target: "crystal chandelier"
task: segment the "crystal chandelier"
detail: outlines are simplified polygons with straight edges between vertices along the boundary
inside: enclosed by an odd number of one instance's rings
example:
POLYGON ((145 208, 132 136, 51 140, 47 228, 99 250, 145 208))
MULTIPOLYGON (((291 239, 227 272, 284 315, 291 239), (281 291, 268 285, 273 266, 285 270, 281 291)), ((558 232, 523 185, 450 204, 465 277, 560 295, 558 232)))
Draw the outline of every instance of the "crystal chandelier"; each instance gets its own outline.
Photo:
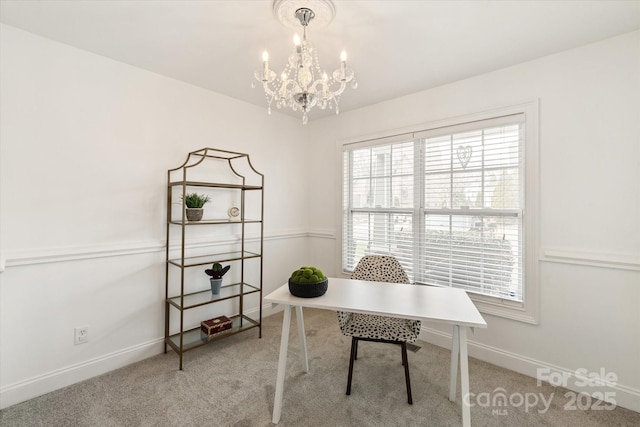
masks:
MULTIPOLYGON (((294 38, 294 48, 283 71, 278 75, 270 68, 268 52, 264 51, 262 68, 255 71, 254 75, 256 79, 262 83, 267 100, 269 114, 271 114, 271 107, 274 102, 277 108, 290 108, 294 111, 302 110, 302 124, 308 123, 308 113, 315 105, 323 110, 327 108, 334 109, 338 115, 340 96, 344 91, 348 82, 354 90, 358 86, 353 70, 346 66, 346 52, 342 51, 340 58, 340 67, 329 75, 320 66, 317 53, 313 46, 307 39, 307 28, 309 24, 316 16, 313 10, 308 7, 300 7, 295 10, 294 14, 302 27, 302 39, 296 34, 294 38)), ((284 1, 275 1, 276 6, 284 1)))

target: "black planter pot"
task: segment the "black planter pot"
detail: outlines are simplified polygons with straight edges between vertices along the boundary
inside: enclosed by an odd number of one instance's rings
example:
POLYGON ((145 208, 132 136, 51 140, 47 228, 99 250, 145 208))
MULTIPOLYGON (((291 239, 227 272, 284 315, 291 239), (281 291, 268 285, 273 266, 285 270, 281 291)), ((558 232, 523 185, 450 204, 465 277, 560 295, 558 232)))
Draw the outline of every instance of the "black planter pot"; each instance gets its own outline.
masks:
POLYGON ((328 288, 328 279, 323 280, 323 281, 315 283, 296 283, 289 280, 288 284, 289 288, 291 294, 298 297, 309 298, 323 296, 321 295, 325 294, 328 288))

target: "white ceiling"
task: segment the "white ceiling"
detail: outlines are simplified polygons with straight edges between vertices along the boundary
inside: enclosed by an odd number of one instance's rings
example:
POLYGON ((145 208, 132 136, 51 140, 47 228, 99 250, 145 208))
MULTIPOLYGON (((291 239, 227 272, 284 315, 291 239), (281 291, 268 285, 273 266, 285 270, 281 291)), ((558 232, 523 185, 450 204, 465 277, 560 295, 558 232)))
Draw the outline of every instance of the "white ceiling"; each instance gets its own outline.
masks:
MULTIPOLYGON (((517 1, 473 0, 469 1, 335 0, 336 17, 327 27, 315 29, 310 23, 307 37, 317 48, 322 67, 330 71, 339 66, 339 52, 344 49, 349 53, 349 66, 355 70, 359 84, 358 89, 344 91, 339 110, 345 111, 437 86, 565 50, 640 28, 640 1, 517 1)), ((0 19, 3 23, 89 51, 254 104, 266 107, 265 95, 259 87, 252 89, 253 72, 260 67, 262 50, 269 49, 272 68, 281 69, 291 51, 293 31, 282 25, 272 14, 272 0, 139 0, 88 0, 56 1, 0 0, 0 19)), ((314 109, 309 116, 311 120, 333 113, 314 109)))

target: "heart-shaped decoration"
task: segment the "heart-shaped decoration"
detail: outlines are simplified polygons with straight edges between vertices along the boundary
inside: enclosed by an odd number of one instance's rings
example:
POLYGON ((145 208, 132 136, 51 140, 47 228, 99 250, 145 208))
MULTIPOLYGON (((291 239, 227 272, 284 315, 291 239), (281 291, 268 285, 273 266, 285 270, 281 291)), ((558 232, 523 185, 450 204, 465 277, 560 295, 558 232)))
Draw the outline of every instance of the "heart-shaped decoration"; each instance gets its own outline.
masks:
POLYGON ((457 155, 461 165, 463 169, 467 166, 469 162, 472 155, 472 147, 468 145, 464 146, 461 145, 457 147, 457 155))

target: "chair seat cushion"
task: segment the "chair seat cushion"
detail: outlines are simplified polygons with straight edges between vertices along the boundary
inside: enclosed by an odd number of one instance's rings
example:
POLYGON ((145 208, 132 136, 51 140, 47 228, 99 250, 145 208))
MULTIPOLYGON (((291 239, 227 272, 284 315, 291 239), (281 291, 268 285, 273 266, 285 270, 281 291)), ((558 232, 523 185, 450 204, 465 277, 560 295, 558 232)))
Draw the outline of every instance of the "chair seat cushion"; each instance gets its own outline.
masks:
POLYGON ((417 334, 412 327, 415 322, 410 320, 375 315, 351 313, 351 315, 342 329, 343 335, 367 338, 411 342, 417 340, 417 334))

